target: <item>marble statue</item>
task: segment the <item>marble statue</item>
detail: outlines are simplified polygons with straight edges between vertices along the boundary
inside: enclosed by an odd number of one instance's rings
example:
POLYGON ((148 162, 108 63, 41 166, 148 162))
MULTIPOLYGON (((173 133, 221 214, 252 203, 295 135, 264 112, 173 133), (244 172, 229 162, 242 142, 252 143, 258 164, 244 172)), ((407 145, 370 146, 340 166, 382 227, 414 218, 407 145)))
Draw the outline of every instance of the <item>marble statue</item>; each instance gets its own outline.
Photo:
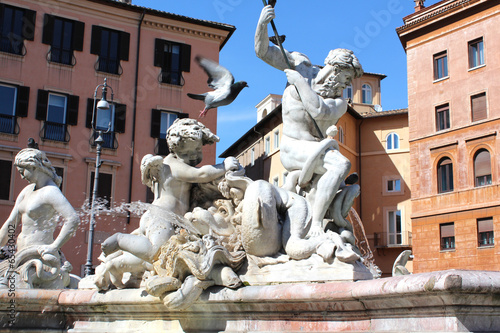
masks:
POLYGON ((393 265, 392 272, 392 276, 396 276, 409 275, 411 274, 407 268, 405 267, 412 254, 412 250, 405 250, 397 257, 393 265))
POLYGON ((174 234, 174 225, 181 226, 189 229, 189 222, 182 217, 189 209, 192 184, 207 183, 223 176, 226 171, 239 168, 236 158, 228 158, 221 164, 196 167, 202 160, 202 149, 203 145, 216 143, 220 139, 201 123, 193 119, 177 119, 167 131, 167 142, 171 153, 166 157, 147 155, 143 158, 141 165, 142 182, 150 187, 155 195, 155 199, 150 207, 141 217, 139 228, 130 234, 116 233, 102 243, 103 259, 103 264, 96 268, 95 284, 101 289, 105 290, 113 285, 119 288, 126 287, 122 283, 123 273, 127 272, 135 274, 140 278, 146 270, 152 270, 152 265, 159 254, 160 247, 166 243, 174 234))
POLYGON ((9 285, 15 280, 16 288, 31 288, 60 289, 68 286, 70 282, 70 272, 72 267, 61 252, 61 248, 75 233, 80 221, 78 215, 60 190, 61 178, 56 173, 45 153, 37 149, 27 148, 22 150, 16 155, 14 164, 20 173, 22 178, 26 179, 30 184, 23 189, 17 198, 12 212, 0 230, 0 247, 7 245, 10 253, 9 259, 0 263, 1 286, 9 285), (14 253, 15 243, 14 236, 16 228, 21 223, 21 231, 17 237, 17 249, 14 253), (61 218, 64 222, 58 235, 54 240, 54 232, 61 218))
POLYGON ((285 59, 281 50, 276 46, 269 44, 267 25, 275 17, 274 8, 266 5, 261 13, 255 35, 255 49, 257 56, 275 68, 285 71, 289 85, 284 91, 282 104, 283 124, 283 134, 280 144, 280 155, 282 164, 292 175, 289 180, 295 182, 287 185, 288 190, 298 186, 303 191, 312 208, 312 224, 309 235, 321 235, 324 231, 324 219, 334 220, 335 232, 342 234, 344 241, 354 245, 354 238, 352 234, 352 228, 346 218, 354 200, 359 194, 359 185, 346 186, 345 180, 351 168, 350 161, 340 153, 337 142, 331 138, 336 134, 335 124, 347 112, 348 102, 341 97, 343 90, 353 79, 363 74, 362 68, 352 51, 344 49, 331 50, 326 58, 324 67, 314 66, 305 54, 283 50, 287 58, 285 59))

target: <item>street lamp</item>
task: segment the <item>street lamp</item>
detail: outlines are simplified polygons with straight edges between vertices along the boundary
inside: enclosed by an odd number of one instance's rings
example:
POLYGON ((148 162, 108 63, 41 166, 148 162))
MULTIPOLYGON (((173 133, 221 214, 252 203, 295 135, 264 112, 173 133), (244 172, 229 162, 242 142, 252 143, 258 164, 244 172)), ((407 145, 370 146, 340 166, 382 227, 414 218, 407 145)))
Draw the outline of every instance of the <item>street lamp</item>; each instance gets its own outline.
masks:
MULTIPOLYGON (((96 148, 96 153, 95 170, 90 217, 89 226, 87 258, 85 266, 85 276, 88 276, 94 273, 92 262, 93 250, 94 229, 95 225, 95 209, 99 180, 99 169, 101 165, 101 156, 102 144, 105 142, 102 136, 103 132, 101 129, 97 128, 96 123, 97 114, 98 110, 110 110, 110 103, 106 100, 107 88, 111 89, 111 101, 113 101, 113 89, 107 85, 107 80, 105 77, 104 83, 97 86, 94 92, 94 97, 92 119, 92 125, 91 123, 92 131, 97 131, 97 139, 95 140, 96 148), (96 105, 97 97, 97 92, 101 88, 101 99, 96 105)), ((111 124, 108 124, 108 128, 104 133, 110 132, 111 124)))

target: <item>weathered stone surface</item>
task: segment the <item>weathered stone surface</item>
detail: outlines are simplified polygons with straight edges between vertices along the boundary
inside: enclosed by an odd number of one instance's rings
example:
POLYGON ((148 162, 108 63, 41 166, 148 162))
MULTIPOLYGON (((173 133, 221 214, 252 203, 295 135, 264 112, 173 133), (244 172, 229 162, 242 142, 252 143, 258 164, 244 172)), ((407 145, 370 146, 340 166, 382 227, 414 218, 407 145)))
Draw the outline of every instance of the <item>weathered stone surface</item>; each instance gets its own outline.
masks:
MULTIPOLYGON (((185 332, 189 331, 236 332, 316 332, 335 331, 360 332, 500 332, 500 272, 450 270, 446 271, 395 277, 368 281, 351 282, 287 284, 267 286, 249 286, 234 290, 217 287, 207 289, 191 307, 183 311, 168 311, 162 301, 140 289, 113 290, 104 294, 96 291, 68 290, 17 290, 15 299, 17 320, 12 329, 47 328, 70 332, 185 332)), ((6 320, 7 307, 11 299, 6 291, 0 291, 0 330, 8 328, 6 320)))

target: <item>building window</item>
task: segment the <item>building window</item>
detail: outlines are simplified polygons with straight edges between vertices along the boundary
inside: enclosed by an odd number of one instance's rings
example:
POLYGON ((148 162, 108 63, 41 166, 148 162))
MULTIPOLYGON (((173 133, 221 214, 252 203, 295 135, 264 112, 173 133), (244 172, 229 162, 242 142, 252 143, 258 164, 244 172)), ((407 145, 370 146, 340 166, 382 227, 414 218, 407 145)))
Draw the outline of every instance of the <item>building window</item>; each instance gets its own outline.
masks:
POLYGON ((398 134, 393 132, 393 133, 388 134, 388 135, 386 138, 386 144, 387 150, 394 150, 399 149, 399 136, 398 134))
POLYGON ((61 185, 60 183, 59 188, 62 192, 63 190, 64 174, 64 168, 62 167, 58 167, 54 166, 55 171, 57 175, 61 177, 61 185))
POLYGON ((475 185, 476 187, 488 185, 492 184, 491 165, 491 159, 489 151, 485 149, 480 149, 474 156, 474 173, 475 185))
POLYGON ((401 181, 402 180, 398 179, 387 180, 387 192, 401 192, 401 181))
POLYGON ((76 62, 72 51, 83 51, 84 23, 47 14, 45 14, 42 41, 43 43, 51 46, 48 56, 48 61, 69 65, 74 65, 76 62))
POLYGON ((277 187, 279 186, 279 177, 274 177, 273 180, 273 185, 277 187))
POLYGON ((438 164, 437 172, 438 188, 438 193, 450 192, 454 190, 453 179, 453 166, 452 162, 450 158, 444 157, 446 158, 442 158, 438 164))
MULTIPOLYGON (((105 142, 101 145, 105 148, 114 149, 118 149, 118 143, 116 139, 116 133, 125 133, 126 105, 117 103, 110 103, 110 109, 106 110, 100 110, 96 108, 96 113, 94 121, 95 123, 95 128, 102 131, 102 137, 105 142)), ((88 99, 87 104, 86 127, 92 129, 92 119, 94 108, 94 99, 88 99)), ((94 147, 98 135, 97 131, 92 134, 91 143, 94 147)))
POLYGON ((27 52, 24 46, 24 40, 34 41, 34 32, 36 13, 37 12, 4 4, 0 4, 0 51, 19 55, 23 55, 27 52))
POLYGON ((19 134, 19 129, 16 117, 27 117, 29 98, 29 87, 0 84, 0 133, 19 134))
POLYGON ((343 144, 345 144, 345 134, 343 128, 344 127, 339 126, 338 128, 339 142, 343 144))
POLYGON ((282 175, 282 183, 283 185, 287 183, 286 182, 288 176, 288 172, 286 170, 282 175))
POLYGON ((4 160, 0 160, 0 172, 2 175, 2 177, 0 177, 0 200, 10 200, 11 179, 12 173, 12 161, 4 160))
POLYGON ((92 26, 91 54, 98 55, 98 60, 95 69, 98 71, 114 74, 121 74, 122 70, 120 64, 120 60, 128 61, 129 57, 129 52, 130 34, 125 32, 105 28, 98 26, 92 26))
POLYGON ((445 104, 435 108, 436 114, 436 130, 439 131, 444 130, 450 128, 450 119, 449 104, 445 104))
POLYGON ((265 154, 266 156, 270 154, 271 149, 270 138, 268 135, 265 139, 265 154))
POLYGON ((177 118, 187 118, 188 114, 172 112, 162 110, 152 109, 151 133, 151 137, 156 138, 157 140, 155 150, 155 154, 161 155, 165 156, 169 154, 169 151, 166 139, 167 130, 173 123, 177 118))
POLYGON ((190 72, 191 45, 172 42, 160 39, 155 39, 155 47, 154 66, 161 67, 159 81, 163 83, 178 85, 184 85, 184 80, 182 76, 182 72, 190 72))
POLYGON ((482 93, 471 96, 471 106, 472 120, 473 122, 485 119, 487 118, 487 112, 486 93, 484 92, 482 93))
POLYGON ((372 104, 372 90, 371 86, 367 84, 363 84, 362 87, 362 103, 367 104, 372 104))
POLYGON ((388 211, 388 245, 402 245, 402 219, 400 210, 394 210, 392 211, 388 211))
POLYGON ((255 148, 253 148, 255 147, 251 148, 251 166, 254 166, 255 164, 255 148))
POLYGON ((348 99, 352 100, 353 96, 353 89, 352 84, 350 84, 344 89, 343 93, 343 97, 344 99, 348 99))
POLYGON ((446 78, 448 75, 447 53, 447 51, 444 51, 442 52, 434 55, 434 80, 438 80, 444 78, 446 78))
POLYGON ((79 97, 71 95, 54 93, 43 90, 39 90, 37 104, 36 119, 44 121, 44 125, 41 132, 41 138, 45 140, 68 142, 70 138, 67 129, 67 125, 77 125, 78 113, 79 97))
POLYGON ((275 130, 277 131, 274 131, 274 150, 279 149, 280 143, 280 139, 279 130, 275 130))
POLYGON ((450 223, 440 224, 440 232, 441 246, 441 250, 444 250, 455 249, 455 242, 454 223, 452 222, 450 223))
POLYGON ((481 37, 468 43, 469 55, 469 68, 474 68, 479 66, 484 65, 485 61, 484 60, 484 51, 483 38, 481 37))
MULTIPOLYGON (((99 176, 98 185, 96 205, 97 205, 98 209, 108 209, 111 207, 112 193, 113 175, 107 173, 99 172, 99 176)), ((95 174, 95 172, 92 172, 91 175, 89 203, 92 204, 93 189, 95 174)))
POLYGON ((477 222, 478 239, 478 243, 479 247, 485 246, 489 246, 494 245, 494 236, 493 223, 493 219, 494 218, 490 217, 488 218, 478 219, 477 222))

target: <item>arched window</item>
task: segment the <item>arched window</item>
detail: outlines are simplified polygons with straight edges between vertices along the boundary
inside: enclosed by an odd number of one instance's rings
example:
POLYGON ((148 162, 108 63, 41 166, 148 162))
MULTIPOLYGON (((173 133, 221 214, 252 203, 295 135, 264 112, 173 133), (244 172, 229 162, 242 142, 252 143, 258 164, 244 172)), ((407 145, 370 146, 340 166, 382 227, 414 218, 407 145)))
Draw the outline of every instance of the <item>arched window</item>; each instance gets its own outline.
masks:
POLYGON ((368 84, 363 84, 362 87, 362 103, 367 104, 372 104, 372 89, 370 85, 368 84))
POLYGON ((399 149, 399 135, 396 133, 393 132, 389 134, 386 139, 386 149, 389 150, 394 150, 399 149))
POLYGON ((343 98, 346 99, 352 99, 353 97, 353 89, 352 84, 350 84, 344 89, 343 94, 343 98))
POLYGON ((450 192, 454 190, 453 179, 453 167, 451 159, 447 157, 443 157, 439 162, 437 167, 437 171, 438 193, 450 192))
POLYGON ((483 186, 492 184, 491 169, 491 160, 489 151, 485 149, 481 149, 474 155, 474 172, 475 186, 483 186))
POLYGON ((343 144, 345 144, 345 136, 344 132, 343 127, 339 126, 338 128, 339 142, 343 144))

